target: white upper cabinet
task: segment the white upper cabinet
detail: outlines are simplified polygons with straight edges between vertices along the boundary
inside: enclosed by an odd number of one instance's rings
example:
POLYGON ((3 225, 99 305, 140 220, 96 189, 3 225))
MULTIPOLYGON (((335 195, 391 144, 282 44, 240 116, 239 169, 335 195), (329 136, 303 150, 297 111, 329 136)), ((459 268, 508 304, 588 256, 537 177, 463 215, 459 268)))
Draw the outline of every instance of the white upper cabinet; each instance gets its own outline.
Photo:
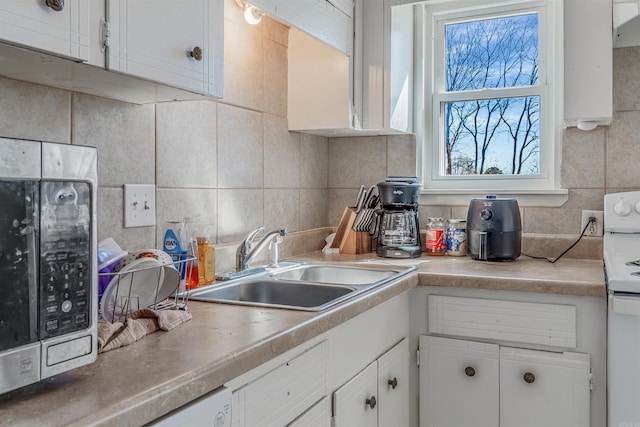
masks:
POLYGON ((354 56, 354 101, 356 113, 356 127, 382 134, 409 133, 413 131, 412 115, 413 109, 413 65, 414 45, 413 6, 391 6, 390 0, 356 0, 356 14, 354 56))
POLYGON ((274 18, 309 34, 341 52, 350 55, 353 44, 352 22, 353 10, 353 0, 250 0, 249 3, 259 8, 274 18))
POLYGON ((184 0, 177 2, 156 0, 1 0, 0 5, 0 76, 138 104, 180 100, 195 100, 222 96, 223 80, 223 35, 224 29, 223 0, 184 0), (61 11, 55 11, 46 5, 50 4, 61 11))
POLYGON ((0 5, 0 41, 43 51, 85 62, 89 57, 89 9, 93 2, 86 0, 1 0, 0 5))
POLYGON ((220 96, 222 92, 222 33, 223 2, 218 0, 182 0, 178 2, 167 0, 140 0, 136 1, 118 0, 107 0, 109 34, 106 69, 112 70, 199 93, 220 96))
POLYGON ((609 125, 612 119, 613 101, 613 78, 612 4, 611 0, 588 1, 580 0, 564 0, 564 60, 565 76, 564 117, 566 126, 574 126, 591 122, 596 125, 609 125))
POLYGON ((613 14, 612 18, 613 22, 613 47, 619 47, 640 46, 640 0, 613 0, 613 14))
POLYGON ((413 6, 391 6, 390 0, 355 0, 353 15, 346 24, 349 34, 353 35, 350 49, 340 49, 323 42, 321 37, 309 37, 309 32, 292 29, 289 36, 288 105, 289 130, 329 136, 360 135, 380 135, 412 132, 413 90, 413 6))

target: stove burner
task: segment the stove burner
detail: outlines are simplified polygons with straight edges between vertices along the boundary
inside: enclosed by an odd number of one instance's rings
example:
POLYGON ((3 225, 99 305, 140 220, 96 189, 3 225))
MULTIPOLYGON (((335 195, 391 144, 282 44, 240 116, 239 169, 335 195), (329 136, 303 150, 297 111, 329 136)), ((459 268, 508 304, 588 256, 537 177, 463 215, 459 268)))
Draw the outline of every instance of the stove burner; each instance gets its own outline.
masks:
POLYGON ((640 267, 640 260, 635 260, 633 261, 632 261, 625 263, 626 266, 633 267, 640 267))

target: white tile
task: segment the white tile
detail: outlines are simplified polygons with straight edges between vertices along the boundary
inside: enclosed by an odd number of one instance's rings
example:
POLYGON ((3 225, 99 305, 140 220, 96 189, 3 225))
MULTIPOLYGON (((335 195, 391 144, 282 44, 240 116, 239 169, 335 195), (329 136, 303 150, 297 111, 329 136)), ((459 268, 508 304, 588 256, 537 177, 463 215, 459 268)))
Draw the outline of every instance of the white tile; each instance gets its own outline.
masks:
POLYGON ((264 225, 267 230, 287 228, 289 232, 300 231, 300 191, 297 189, 264 189, 264 225))
POLYGON ((613 121, 609 129, 608 134, 606 150, 606 177, 607 187, 626 188, 630 189, 640 187, 640 175, 638 172, 638 164, 640 164, 640 124, 640 111, 631 111, 629 112, 614 112, 613 121))
POLYGON ((300 188, 326 189, 328 185, 328 138, 320 136, 305 134, 300 134, 300 188))
POLYGON ((10 138, 39 140, 64 143, 70 143, 71 92, 9 79, 0 78, 0 136, 10 138))
POLYGON ((155 129, 154 122, 155 110, 153 105, 138 105, 75 93, 73 97, 73 143, 98 147, 98 181, 101 186, 119 186, 126 183, 135 184, 155 184, 155 129))
POLYGON ((218 188, 263 188, 263 114, 248 110, 223 104, 218 104, 218 138, 217 142, 218 148, 218 188))
POLYGON ((329 188, 352 188, 361 185, 370 186, 386 179, 386 137, 382 136, 374 137, 334 138, 329 139, 329 188))
POLYGON ((303 230, 325 227, 329 225, 328 213, 329 209, 328 200, 328 195, 329 191, 325 189, 300 189, 300 229, 303 230))
MULTIPOLYGON (((158 247, 160 247, 166 225, 166 221, 179 221, 185 219, 193 223, 204 223, 217 225, 217 190, 213 189, 164 189, 160 188, 156 190, 157 212, 156 218, 157 230, 156 236, 158 247)), ((217 235, 215 229, 212 237, 214 244, 217 240, 217 235)))
POLYGON ((300 149, 299 134, 287 131, 287 119, 267 114, 263 114, 264 125, 264 163, 265 167, 264 178, 264 184, 265 188, 298 188, 300 180, 299 178, 300 170, 300 149))
POLYGON ((98 190, 98 241, 103 240, 108 237, 112 237, 119 245, 123 249, 129 251, 151 248, 156 248, 155 235, 155 227, 148 227, 124 228, 123 223, 123 189, 119 188, 108 188, 100 187, 98 190))
POLYGON ((264 96, 263 107, 264 112, 286 118, 287 112, 288 63, 287 48, 270 40, 266 39, 263 42, 263 54, 264 72, 263 70, 264 88, 263 92, 264 96))
POLYGON ((248 108, 259 111, 263 109, 263 50, 262 28, 261 24, 254 26, 250 25, 243 21, 239 22, 229 19, 225 19, 224 38, 224 102, 231 104, 248 108))
POLYGON ((247 233, 256 228, 264 225, 263 190, 231 189, 222 189, 218 191, 218 243, 224 243, 238 241, 242 239, 247 233))
POLYGON ((212 101, 192 101, 188 102, 161 103, 156 106, 157 179, 156 185, 162 187, 215 187, 217 183, 216 130, 216 103, 212 101))
POLYGON ((387 176, 417 176, 416 155, 417 157, 416 146, 416 137, 412 134, 407 135, 397 135, 387 136, 387 176))

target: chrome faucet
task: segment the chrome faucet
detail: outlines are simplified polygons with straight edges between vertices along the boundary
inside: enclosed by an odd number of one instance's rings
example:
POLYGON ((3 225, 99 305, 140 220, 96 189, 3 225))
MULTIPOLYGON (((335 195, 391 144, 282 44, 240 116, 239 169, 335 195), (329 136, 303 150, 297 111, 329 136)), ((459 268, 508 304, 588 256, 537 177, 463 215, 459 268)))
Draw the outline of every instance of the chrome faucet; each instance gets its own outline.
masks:
POLYGON ((259 227, 248 234, 242 241, 238 247, 236 253, 236 270, 239 271, 245 270, 249 268, 251 262, 260 251, 270 243, 272 239, 278 236, 285 237, 288 233, 287 229, 274 230, 266 233, 263 239, 259 242, 255 248, 252 248, 253 238, 260 232, 264 230, 264 227, 259 227))

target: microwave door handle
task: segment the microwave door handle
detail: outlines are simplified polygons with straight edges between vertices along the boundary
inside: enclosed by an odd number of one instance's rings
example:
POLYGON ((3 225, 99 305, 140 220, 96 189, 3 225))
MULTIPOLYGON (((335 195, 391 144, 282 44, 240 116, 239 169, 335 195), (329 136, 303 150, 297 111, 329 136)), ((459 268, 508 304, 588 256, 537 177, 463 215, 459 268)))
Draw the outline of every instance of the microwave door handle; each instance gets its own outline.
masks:
POLYGON ((640 316, 640 297, 632 297, 610 296, 611 300, 611 309, 614 313, 618 314, 633 315, 640 316))

